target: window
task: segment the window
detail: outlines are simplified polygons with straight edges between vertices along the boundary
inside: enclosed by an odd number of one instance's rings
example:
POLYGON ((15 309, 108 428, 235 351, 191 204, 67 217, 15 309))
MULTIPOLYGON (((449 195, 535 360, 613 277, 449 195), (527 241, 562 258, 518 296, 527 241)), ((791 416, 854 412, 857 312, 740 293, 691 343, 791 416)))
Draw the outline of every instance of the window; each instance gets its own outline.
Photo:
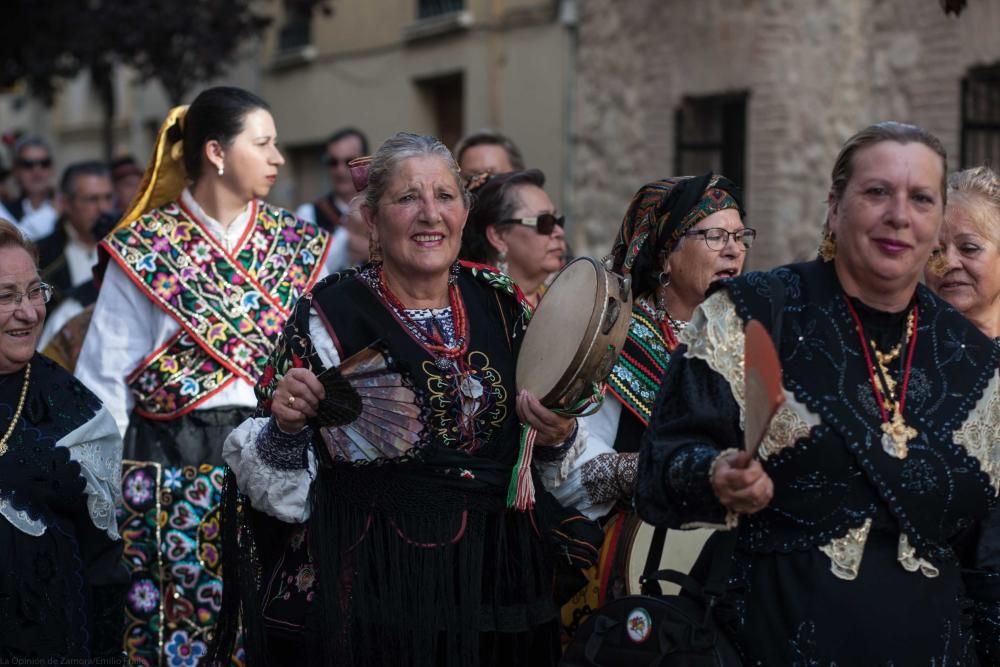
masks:
POLYGON ((464 10, 464 0, 418 0, 418 8, 417 19, 424 19, 450 13, 464 10))
POLYGON ((421 105, 427 112, 435 128, 435 135, 448 147, 454 146, 463 134, 464 100, 464 74, 459 72, 420 80, 416 82, 421 105))
POLYGON ((982 165, 1000 165, 1000 65, 971 68, 961 84, 961 117, 962 115, 960 160, 962 168, 982 165))
POLYGON ((710 171, 724 175, 743 188, 745 181, 746 132, 746 93, 731 94, 702 97, 688 97, 683 99, 675 114, 675 174, 680 175, 700 175, 710 171))
POLYGON ((311 27, 312 11, 300 2, 293 2, 286 0, 284 24, 278 34, 278 52, 294 51, 309 46, 311 42, 311 27))

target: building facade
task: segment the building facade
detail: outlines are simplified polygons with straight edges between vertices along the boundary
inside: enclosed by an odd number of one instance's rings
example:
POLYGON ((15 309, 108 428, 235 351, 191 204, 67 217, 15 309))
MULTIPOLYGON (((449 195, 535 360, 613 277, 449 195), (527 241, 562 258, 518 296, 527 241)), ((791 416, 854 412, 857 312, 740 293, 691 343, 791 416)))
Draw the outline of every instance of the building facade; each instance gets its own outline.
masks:
POLYGON ((749 264, 758 268, 814 256, 825 214, 825 202, 834 158, 844 140, 860 128, 883 119, 918 123, 940 137, 948 150, 950 168, 989 162, 1000 166, 1000 83, 995 66, 1000 62, 1000 2, 970 0, 960 17, 946 16, 937 0, 700 0, 634 0, 613 2, 581 0, 575 77, 578 81, 573 146, 574 175, 571 196, 575 243, 598 255, 607 252, 631 196, 644 182, 671 175, 721 170, 745 186, 749 224, 760 231, 749 264))

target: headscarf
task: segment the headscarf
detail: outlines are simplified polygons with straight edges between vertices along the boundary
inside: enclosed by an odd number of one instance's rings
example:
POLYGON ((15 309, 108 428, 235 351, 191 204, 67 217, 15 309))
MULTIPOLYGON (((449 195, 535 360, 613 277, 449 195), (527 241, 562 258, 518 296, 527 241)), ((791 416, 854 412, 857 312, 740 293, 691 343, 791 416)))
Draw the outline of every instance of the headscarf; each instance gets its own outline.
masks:
POLYGON ((117 229, 123 228, 150 211, 178 199, 186 186, 188 179, 183 159, 183 122, 188 109, 187 105, 175 107, 171 110, 159 130, 152 158, 146 169, 143 180, 137 194, 116 226, 117 229))
POLYGON ((673 251, 681 237, 696 224, 713 213, 727 209, 734 209, 744 216, 739 187, 723 176, 709 173, 699 177, 685 176, 658 180, 642 186, 631 200, 612 249, 613 271, 622 275, 633 276, 633 290, 635 294, 642 294, 653 290, 652 277, 661 271, 661 258, 673 251))

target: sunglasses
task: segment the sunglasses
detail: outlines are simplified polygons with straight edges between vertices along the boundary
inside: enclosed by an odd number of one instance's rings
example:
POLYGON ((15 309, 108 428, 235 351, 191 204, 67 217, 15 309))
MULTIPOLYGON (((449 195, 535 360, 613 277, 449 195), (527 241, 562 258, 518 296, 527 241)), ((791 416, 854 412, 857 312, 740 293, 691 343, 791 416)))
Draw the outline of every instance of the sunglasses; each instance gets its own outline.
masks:
POLYGON ((520 224, 535 227, 537 232, 542 235, 548 235, 552 234, 556 226, 564 227, 565 220, 565 216, 556 216, 550 213, 543 213, 536 216, 516 219, 508 219, 501 221, 501 224, 520 224))
POLYGON ((324 164, 329 167, 337 167, 342 164, 346 166, 353 160, 357 159, 361 156, 353 156, 345 158, 339 158, 335 156, 326 155, 323 159, 324 164))
POLYGON ((44 158, 42 159, 33 160, 27 159, 18 159, 16 162, 17 167, 25 170, 36 168, 49 169, 52 165, 52 158, 44 158))

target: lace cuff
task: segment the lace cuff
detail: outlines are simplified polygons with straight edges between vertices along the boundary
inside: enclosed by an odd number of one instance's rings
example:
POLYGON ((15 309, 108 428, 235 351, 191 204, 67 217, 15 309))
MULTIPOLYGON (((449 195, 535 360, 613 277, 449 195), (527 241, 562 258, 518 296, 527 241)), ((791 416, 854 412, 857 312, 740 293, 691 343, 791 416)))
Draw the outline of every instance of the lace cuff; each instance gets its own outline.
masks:
POLYGON ((668 465, 665 481, 669 498, 681 510, 683 515, 704 518, 709 522, 722 523, 725 519, 725 510, 718 500, 711 486, 709 471, 720 452, 715 448, 705 444, 693 444, 677 450, 668 465))
POLYGON ((596 456, 582 466, 581 474, 582 482, 592 503, 597 504, 621 500, 626 501, 631 499, 634 494, 638 459, 638 453, 607 453, 596 456))
POLYGON ((279 428, 275 420, 271 418, 257 436, 256 447, 260 460, 275 470, 290 471, 308 469, 307 449, 312 437, 312 428, 307 426, 297 433, 293 434, 286 433, 279 428))

